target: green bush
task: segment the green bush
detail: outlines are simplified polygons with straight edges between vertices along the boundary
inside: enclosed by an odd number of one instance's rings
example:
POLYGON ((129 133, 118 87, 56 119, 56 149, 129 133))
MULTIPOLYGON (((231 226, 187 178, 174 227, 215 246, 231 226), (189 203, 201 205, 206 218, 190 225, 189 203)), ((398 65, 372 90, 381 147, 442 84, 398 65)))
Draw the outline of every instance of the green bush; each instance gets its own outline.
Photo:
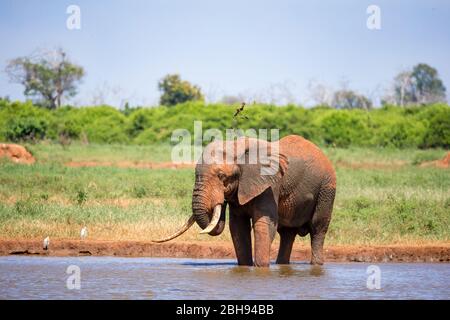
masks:
POLYGON ((9 141, 33 141, 43 139, 50 135, 50 125, 53 117, 48 110, 43 109, 33 106, 30 102, 24 103, 19 103, 15 102, 4 105, 0 110, 0 138, 9 141))
POLYGON ((54 136, 58 137, 63 136, 72 139, 79 139, 82 130, 82 126, 80 122, 74 116, 76 113, 76 109, 72 107, 65 106, 54 111, 55 118, 55 122, 52 126, 54 131, 54 136))
POLYGON ((48 125, 48 123, 45 119, 27 118, 15 118, 8 122, 5 131, 5 136, 7 140, 16 141, 33 141, 42 139, 45 137, 48 125))
POLYGON ((365 112, 357 110, 334 110, 328 113, 320 122, 321 133, 323 141, 326 145, 332 145, 338 147, 347 147, 352 144, 357 145, 367 145, 369 137, 368 122, 368 116, 365 112))
POLYGON ((398 148, 415 147, 419 146, 423 140, 425 132, 425 126, 419 121, 402 117, 397 117, 396 119, 386 120, 384 125, 380 127, 376 134, 373 137, 374 144, 378 146, 387 147, 396 147, 398 148))
POLYGON ((440 104, 402 108, 394 106, 385 106, 368 111, 358 110, 339 110, 321 106, 308 109, 292 105, 281 107, 270 105, 248 105, 238 117, 233 116, 238 105, 211 104, 207 105, 201 102, 188 102, 171 107, 138 108, 130 109, 125 113, 109 106, 102 106, 75 108, 68 106, 51 111, 34 106, 30 103, 11 102, 5 99, 0 99, 0 140, 11 141, 66 138, 81 139, 97 143, 126 143, 145 144, 169 142, 173 131, 177 129, 187 129, 194 140, 194 121, 202 121, 203 134, 208 129, 219 129, 225 138, 225 130, 230 128, 249 129, 279 129, 281 137, 291 134, 298 134, 316 143, 340 147, 357 146, 371 146, 405 148, 414 147, 431 148, 450 148, 450 107, 445 104, 440 104))
POLYGON ((137 136, 143 131, 147 128, 151 127, 152 123, 154 122, 152 109, 142 109, 135 111, 130 114, 127 128, 127 132, 131 137, 135 137, 137 136))
POLYGON ((104 143, 125 143, 129 140, 126 131, 127 118, 116 109, 108 106, 100 106, 96 107, 85 107, 77 109, 74 108, 67 112, 65 119, 67 127, 63 128, 79 137, 80 137, 83 132, 86 135, 89 142, 104 143))
POLYGON ((424 136, 422 143, 420 145, 421 147, 426 148, 434 147, 450 148, 450 108, 446 105, 436 105, 426 110, 424 117, 428 119, 428 124, 424 136))

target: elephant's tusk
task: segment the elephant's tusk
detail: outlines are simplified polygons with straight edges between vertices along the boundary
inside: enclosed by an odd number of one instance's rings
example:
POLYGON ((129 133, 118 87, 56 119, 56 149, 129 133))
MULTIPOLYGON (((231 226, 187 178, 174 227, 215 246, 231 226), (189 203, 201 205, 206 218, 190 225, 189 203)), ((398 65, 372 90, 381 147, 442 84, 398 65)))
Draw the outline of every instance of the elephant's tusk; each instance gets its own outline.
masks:
POLYGON ((221 213, 221 208, 222 206, 220 204, 215 206, 213 216, 210 223, 209 224, 206 228, 201 231, 200 230, 200 234, 206 234, 212 231, 217 225, 220 219, 221 213))
POLYGON ((165 238, 154 240, 150 240, 153 242, 159 243, 168 241, 173 239, 181 235, 185 232, 194 224, 195 220, 193 215, 191 215, 191 216, 185 224, 177 231, 171 235, 165 238))

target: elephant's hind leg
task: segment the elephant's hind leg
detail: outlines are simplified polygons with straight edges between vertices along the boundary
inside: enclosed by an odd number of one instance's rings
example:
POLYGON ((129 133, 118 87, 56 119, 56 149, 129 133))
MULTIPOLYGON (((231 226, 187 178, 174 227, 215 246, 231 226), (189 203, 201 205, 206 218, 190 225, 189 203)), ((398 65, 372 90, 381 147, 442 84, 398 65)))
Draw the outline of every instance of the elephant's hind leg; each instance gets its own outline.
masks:
POLYGON ((331 218, 333 206, 335 195, 335 188, 324 188, 320 191, 318 199, 311 223, 311 228, 310 232, 311 240, 311 264, 323 264, 323 248, 325 237, 331 218))
POLYGON ((290 262, 290 258, 293 245, 296 236, 299 228, 295 228, 281 227, 278 231, 280 235, 280 244, 277 258, 276 263, 279 264, 289 264, 290 262))

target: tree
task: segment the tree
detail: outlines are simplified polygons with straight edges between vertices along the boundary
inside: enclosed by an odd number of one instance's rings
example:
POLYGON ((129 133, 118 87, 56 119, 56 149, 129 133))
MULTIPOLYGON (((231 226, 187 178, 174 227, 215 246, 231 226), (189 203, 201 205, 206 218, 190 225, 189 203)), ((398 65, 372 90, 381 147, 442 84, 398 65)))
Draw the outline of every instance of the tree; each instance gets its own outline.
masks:
POLYGON ((442 81, 439 77, 436 69, 426 64, 420 63, 415 66, 411 71, 404 71, 398 74, 394 79, 393 96, 384 98, 385 102, 390 102, 400 106, 415 104, 429 104, 446 101, 446 89, 442 81))
POLYGON ((318 83, 314 80, 310 80, 308 84, 309 97, 313 102, 314 104, 324 106, 330 106, 332 102, 332 89, 322 84, 318 83))
POLYGON ((341 89, 343 90, 336 91, 333 96, 332 103, 332 107, 339 109, 370 109, 372 106, 372 102, 366 97, 364 95, 358 94, 351 90, 341 89))
POLYGON ((415 96, 418 103, 424 104, 440 102, 446 102, 446 89, 442 81, 439 77, 436 69, 426 64, 418 64, 413 68, 412 75, 415 85, 415 96))
POLYGON ((396 83, 394 91, 395 91, 395 99, 399 102, 395 103, 401 106, 404 106, 406 101, 413 101, 414 97, 412 96, 413 88, 412 86, 413 82, 412 76, 411 72, 407 71, 405 71, 398 74, 395 79, 395 83, 396 83))
POLYGON ((57 108, 61 106, 62 98, 69 98, 75 96, 77 92, 77 86, 84 74, 84 68, 69 61, 65 52, 61 49, 58 50, 26 57, 21 57, 11 60, 6 67, 6 71, 11 81, 25 85, 24 95, 38 98, 37 103, 51 109, 57 108))
POLYGON ((204 97, 199 87, 181 79, 178 74, 168 74, 158 83, 158 87, 162 94, 160 98, 160 104, 162 105, 171 106, 188 101, 204 101, 204 97))

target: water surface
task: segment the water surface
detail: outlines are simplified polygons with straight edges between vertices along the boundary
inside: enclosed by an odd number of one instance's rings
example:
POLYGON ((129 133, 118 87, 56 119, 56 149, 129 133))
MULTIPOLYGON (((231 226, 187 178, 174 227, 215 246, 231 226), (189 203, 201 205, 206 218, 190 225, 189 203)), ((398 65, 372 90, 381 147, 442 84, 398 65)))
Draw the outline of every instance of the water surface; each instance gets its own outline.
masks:
POLYGON ((235 260, 152 258, 84 257, 47 257, 7 256, 0 258, 0 299, 450 299, 450 264, 416 263, 383 263, 377 264, 381 272, 381 290, 368 290, 367 285, 367 267, 371 264, 359 263, 327 263, 321 267, 315 267, 305 263, 297 263, 282 266, 274 265, 267 269, 237 266, 235 260), (67 268, 73 264, 80 268, 80 289, 68 289, 67 281, 71 274, 66 274, 67 268))

